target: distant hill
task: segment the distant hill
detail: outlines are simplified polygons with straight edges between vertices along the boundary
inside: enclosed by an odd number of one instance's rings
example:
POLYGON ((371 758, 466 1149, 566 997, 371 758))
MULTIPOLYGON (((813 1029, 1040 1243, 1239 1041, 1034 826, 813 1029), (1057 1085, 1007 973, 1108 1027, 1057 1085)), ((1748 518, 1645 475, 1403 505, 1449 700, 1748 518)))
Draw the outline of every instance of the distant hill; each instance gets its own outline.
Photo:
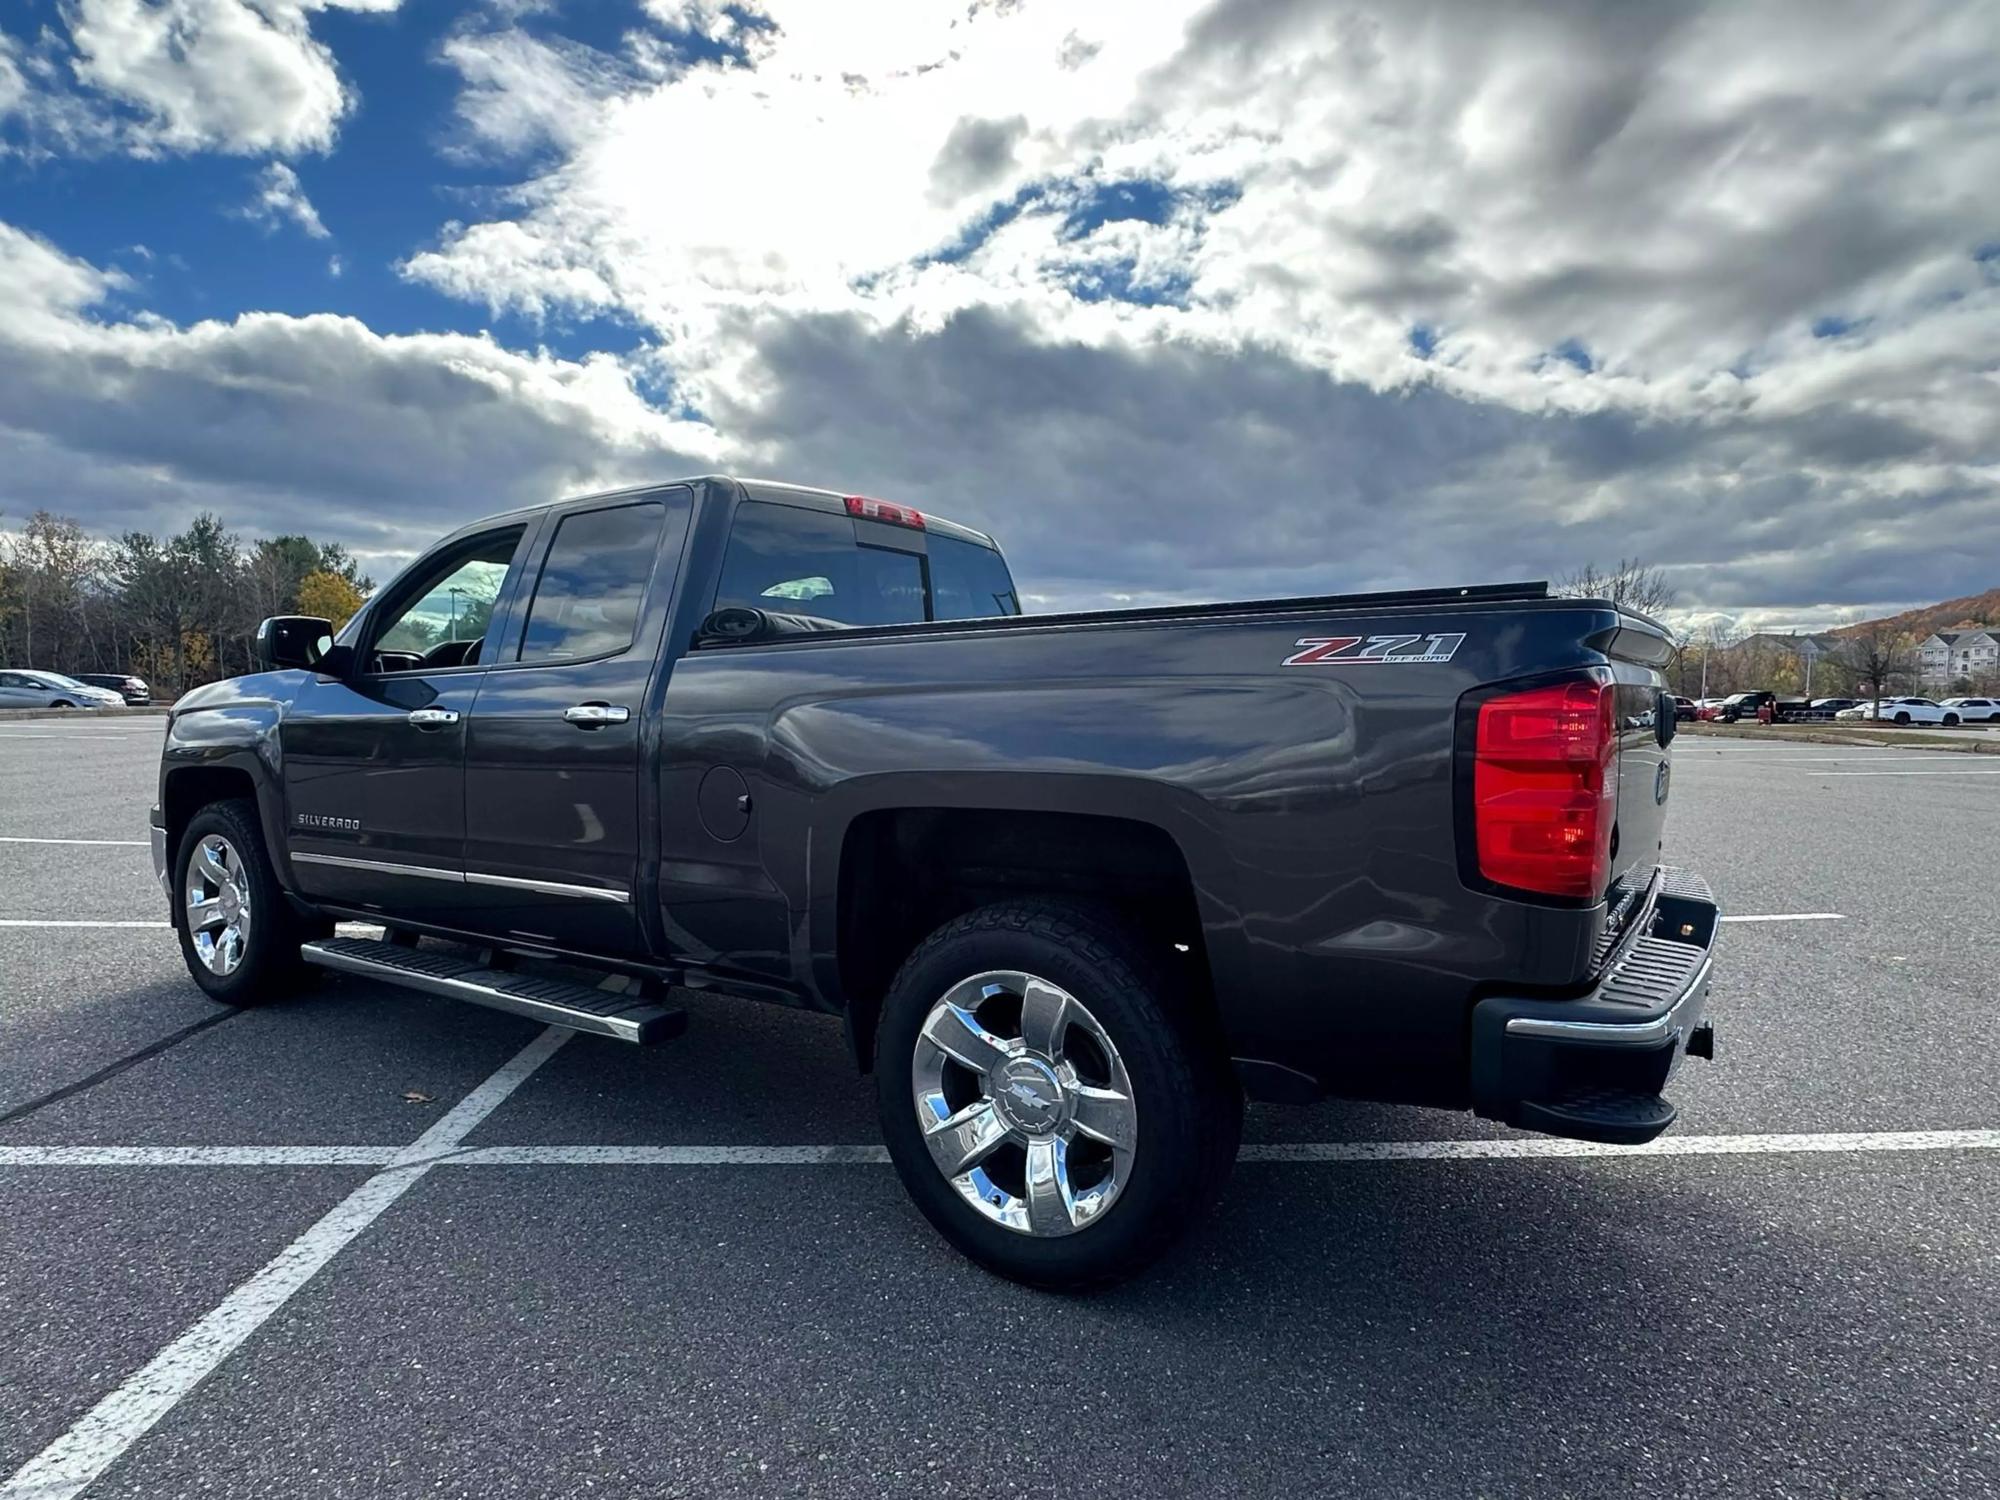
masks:
POLYGON ((1948 630, 1963 623, 2000 624, 2000 587, 1982 593, 1908 611, 1879 620, 1863 621, 1827 632, 1837 636, 1852 636, 1878 625, 1884 625, 1898 633, 1906 633, 1920 640, 1939 630, 1948 630))

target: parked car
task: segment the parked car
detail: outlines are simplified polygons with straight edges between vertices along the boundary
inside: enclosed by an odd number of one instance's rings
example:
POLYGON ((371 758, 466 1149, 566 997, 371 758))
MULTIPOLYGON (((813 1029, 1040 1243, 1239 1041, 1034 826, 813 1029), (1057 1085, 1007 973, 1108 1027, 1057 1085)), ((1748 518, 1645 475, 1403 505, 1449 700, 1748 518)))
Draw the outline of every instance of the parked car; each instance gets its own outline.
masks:
POLYGON ((1941 706, 1957 712, 1964 722, 2000 722, 2000 700, 1975 697, 1955 697, 1943 700, 1941 706))
POLYGON ((1695 701, 1687 697, 1678 695, 1673 698, 1674 708, 1674 716, 1677 721, 1695 721, 1698 716, 1697 706, 1695 701))
POLYGON ((0 708, 93 708, 124 705, 124 699, 117 693, 104 688, 89 685, 61 674, 37 669, 0 669, 0 708))
POLYGON ((1878 703, 1872 700, 1838 713, 1836 718, 1843 721, 1865 720, 1900 724, 1937 724, 1956 727, 1962 720, 1957 711, 1922 697, 1898 696, 1882 698, 1878 703))
POLYGON ((663 1040, 686 1025, 666 989, 681 982, 840 1015, 857 1065, 872 1072, 888 1154, 920 1210, 961 1251, 999 1273, 1045 1287, 1090 1287, 1132 1272, 1213 1206, 1236 1153, 1244 1096, 1301 1102, 1336 1095, 1464 1109, 1523 1128, 1608 1144, 1650 1141, 1676 1118, 1662 1093, 1681 1056, 1711 1051, 1704 1011, 1718 911, 1705 883, 1661 864, 1674 728, 1661 675, 1673 648, 1661 626, 1612 604, 1511 585, 1022 617, 1005 559, 989 536, 903 505, 794 486, 707 478, 536 507, 464 527, 419 557, 336 634, 324 619, 272 618, 259 632, 266 671, 197 688, 172 705, 152 823, 153 858, 193 981, 229 1006, 272 999, 310 966, 331 968, 626 1041, 663 1040), (479 640, 435 641, 461 591, 489 603, 479 640), (384 942, 333 935, 345 916, 389 925, 384 942), (566 979, 517 968, 554 957, 572 966, 566 979), (619 986, 575 982, 574 966, 625 977, 619 986))
POLYGON ((1863 700, 1847 697, 1831 697, 1813 700, 1811 707, 1817 711, 1822 711, 1828 714, 1837 714, 1844 710, 1859 706, 1863 700))
POLYGON ((104 688, 119 694, 126 706, 149 706, 151 702, 149 685, 142 678, 126 674, 114 674, 81 673, 76 675, 75 680, 84 684, 104 688))

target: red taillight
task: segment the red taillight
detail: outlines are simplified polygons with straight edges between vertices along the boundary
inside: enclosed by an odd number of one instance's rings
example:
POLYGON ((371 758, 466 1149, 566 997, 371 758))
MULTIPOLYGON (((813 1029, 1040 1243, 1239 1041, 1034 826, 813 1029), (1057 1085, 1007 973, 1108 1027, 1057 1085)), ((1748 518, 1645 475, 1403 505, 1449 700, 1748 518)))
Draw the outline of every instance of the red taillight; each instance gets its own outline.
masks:
POLYGON ((1566 897, 1595 898, 1608 882, 1617 793, 1614 685, 1592 678, 1509 693, 1481 704, 1478 716, 1473 802, 1479 872, 1487 879, 1509 887, 1566 897))
POLYGON ((847 496, 844 503, 848 513, 855 518, 873 520, 920 530, 925 529, 925 517, 916 509, 872 498, 859 496, 847 496))

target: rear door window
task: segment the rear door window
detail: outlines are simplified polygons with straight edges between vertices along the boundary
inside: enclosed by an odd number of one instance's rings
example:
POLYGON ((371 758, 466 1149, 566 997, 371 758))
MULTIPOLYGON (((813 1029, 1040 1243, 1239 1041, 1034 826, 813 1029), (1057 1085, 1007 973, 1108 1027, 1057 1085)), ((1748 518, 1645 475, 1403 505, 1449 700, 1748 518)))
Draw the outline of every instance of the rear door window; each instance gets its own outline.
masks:
POLYGON ((858 544, 855 524, 849 517, 790 505, 751 501, 737 507, 714 607, 740 606, 808 616, 854 626, 916 623, 926 619, 923 559, 918 553, 858 544))
POLYGON ((667 510, 656 501, 566 514, 558 525, 529 608, 518 660, 522 662, 564 662, 588 660, 617 654, 630 648, 658 552, 667 510))

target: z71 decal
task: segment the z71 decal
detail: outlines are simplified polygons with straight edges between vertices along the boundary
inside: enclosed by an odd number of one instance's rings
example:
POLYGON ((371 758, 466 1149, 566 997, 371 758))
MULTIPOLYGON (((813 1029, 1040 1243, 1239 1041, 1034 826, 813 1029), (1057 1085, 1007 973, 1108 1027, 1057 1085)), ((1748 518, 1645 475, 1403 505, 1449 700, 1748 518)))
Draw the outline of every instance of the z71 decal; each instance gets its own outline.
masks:
POLYGON ((1413 634, 1346 637, 1302 638, 1295 643, 1301 649, 1283 660, 1282 666, 1299 666, 1329 664, 1412 664, 1449 662, 1465 638, 1464 633, 1421 635, 1413 634))

